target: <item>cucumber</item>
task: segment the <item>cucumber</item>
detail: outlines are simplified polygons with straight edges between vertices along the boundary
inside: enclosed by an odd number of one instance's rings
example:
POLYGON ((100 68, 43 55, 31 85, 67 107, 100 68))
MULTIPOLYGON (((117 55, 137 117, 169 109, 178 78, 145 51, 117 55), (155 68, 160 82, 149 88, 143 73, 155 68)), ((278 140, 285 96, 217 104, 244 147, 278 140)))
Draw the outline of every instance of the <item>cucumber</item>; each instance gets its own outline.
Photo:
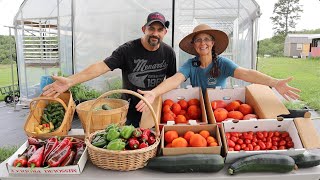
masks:
POLYGON ((220 155, 212 154, 185 154, 187 155, 165 156, 161 156, 150 159, 146 167, 146 168, 159 171, 171 173, 175 173, 196 172, 217 172, 221 170, 224 166, 224 160, 220 155))
POLYGON ((103 110, 111 110, 112 108, 106 104, 103 104, 102 107, 103 110))
POLYGON ((238 160, 229 167, 228 171, 231 175, 243 172, 273 172, 284 173, 292 171, 295 167, 295 163, 294 159, 289 156, 285 155, 275 154, 257 154, 259 155, 255 155, 243 158, 238 160))
POLYGON ((320 164, 320 156, 315 154, 305 153, 304 154, 298 155, 293 157, 293 159, 295 160, 295 164, 299 167, 297 168, 307 168, 317 166, 320 164))

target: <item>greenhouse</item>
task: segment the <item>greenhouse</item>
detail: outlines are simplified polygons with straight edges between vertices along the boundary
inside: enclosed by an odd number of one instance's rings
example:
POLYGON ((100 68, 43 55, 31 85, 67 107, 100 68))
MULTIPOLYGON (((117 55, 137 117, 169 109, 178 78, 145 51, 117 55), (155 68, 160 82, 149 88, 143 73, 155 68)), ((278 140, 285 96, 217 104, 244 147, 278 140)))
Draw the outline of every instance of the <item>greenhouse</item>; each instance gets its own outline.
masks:
MULTIPOLYGON (((204 23, 209 25, 213 28, 226 32, 229 37, 229 45, 227 49, 222 55, 228 57, 241 66, 256 69, 257 33, 257 24, 260 13, 259 5, 253 0, 169 0, 157 1, 135 0, 130 1, 124 0, 111 1, 97 0, 88 1, 84 0, 25 0, 22 4, 14 19, 20 92, 21 97, 29 99, 36 97, 41 93, 39 84, 41 76, 61 73, 66 76, 79 72, 91 64, 106 58, 120 45, 130 40, 136 39, 142 36, 141 28, 144 24, 146 16, 151 12, 157 11, 162 13, 170 22, 170 26, 164 41, 175 49, 177 60, 177 68, 192 56, 180 50, 178 45, 181 39, 191 32, 196 25, 204 23)), ((115 70, 85 83, 90 87, 100 91, 105 91, 111 88, 113 82, 121 80, 121 70, 115 70)), ((231 79, 228 86, 238 85, 243 86, 244 82, 231 79)))

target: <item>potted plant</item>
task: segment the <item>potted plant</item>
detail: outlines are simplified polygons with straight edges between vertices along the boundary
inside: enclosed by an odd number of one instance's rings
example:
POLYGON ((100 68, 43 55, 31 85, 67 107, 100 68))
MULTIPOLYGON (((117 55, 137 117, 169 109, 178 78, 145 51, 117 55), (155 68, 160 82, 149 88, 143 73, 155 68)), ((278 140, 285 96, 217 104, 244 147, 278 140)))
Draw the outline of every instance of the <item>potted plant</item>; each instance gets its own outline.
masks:
POLYGON ((291 113, 287 115, 280 115, 285 118, 289 118, 304 117, 304 114, 309 111, 308 107, 306 105, 303 101, 286 101, 288 102, 284 102, 284 104, 289 111, 291 113))

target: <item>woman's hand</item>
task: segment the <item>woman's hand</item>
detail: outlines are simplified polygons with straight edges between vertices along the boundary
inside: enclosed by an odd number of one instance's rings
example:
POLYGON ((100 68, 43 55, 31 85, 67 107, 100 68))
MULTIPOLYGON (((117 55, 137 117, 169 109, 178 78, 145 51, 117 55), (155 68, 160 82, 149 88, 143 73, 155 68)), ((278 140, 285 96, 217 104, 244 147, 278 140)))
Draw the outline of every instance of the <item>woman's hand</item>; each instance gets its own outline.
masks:
POLYGON ((46 96, 52 96, 56 98, 57 97, 62 93, 68 90, 71 86, 71 79, 63 77, 57 76, 53 76, 51 77, 55 80, 54 81, 53 83, 48 85, 43 88, 43 95, 46 96))
POLYGON ((278 81, 274 87, 285 99, 289 101, 289 97, 290 98, 294 100, 299 98, 300 96, 297 94, 295 93, 301 92, 301 90, 290 86, 287 83, 291 81, 293 78, 294 77, 290 77, 286 79, 282 79, 278 80, 278 81))
MULTIPOLYGON (((138 89, 138 93, 142 94, 143 96, 144 94, 144 98, 151 104, 153 103, 156 97, 155 93, 152 91, 143 91, 138 89)), ((135 106, 137 111, 142 112, 146 110, 147 109, 148 109, 147 105, 143 102, 145 101, 140 100, 138 104, 135 106)))

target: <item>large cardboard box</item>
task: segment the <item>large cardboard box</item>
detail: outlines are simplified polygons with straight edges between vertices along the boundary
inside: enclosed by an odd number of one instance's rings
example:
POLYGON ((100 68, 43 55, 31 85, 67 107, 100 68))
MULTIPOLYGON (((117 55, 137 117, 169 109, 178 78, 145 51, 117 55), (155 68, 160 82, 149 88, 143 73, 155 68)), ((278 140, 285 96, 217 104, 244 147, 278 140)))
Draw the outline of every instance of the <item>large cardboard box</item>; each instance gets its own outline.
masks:
POLYGON ((164 156, 174 155, 191 154, 221 154, 221 150, 222 144, 220 136, 219 127, 218 129, 217 125, 212 124, 209 124, 205 125, 167 125, 163 126, 162 132, 161 135, 161 146, 162 152, 164 156), (196 133, 198 133, 202 130, 207 130, 211 133, 209 134, 214 137, 218 142, 218 146, 206 147, 195 147, 175 148, 166 148, 165 146, 164 133, 171 130, 174 130, 178 132, 179 136, 179 137, 185 135, 183 134, 190 130, 196 133))
POLYGON ((61 167, 50 167, 52 168, 37 167, 32 169, 29 167, 14 167, 12 166, 15 159, 27 149, 29 145, 28 141, 26 141, 8 160, 6 164, 7 169, 9 174, 46 174, 44 175, 53 174, 81 174, 85 166, 88 156, 87 147, 85 147, 85 149, 77 164, 76 165, 72 165, 61 167))
POLYGON ((232 89, 210 89, 212 88, 207 89, 205 96, 205 102, 208 118, 209 124, 215 124, 216 122, 211 105, 212 100, 224 100, 227 104, 235 100, 239 100, 252 106, 255 114, 258 116, 258 119, 269 119, 275 118, 282 114, 289 114, 289 112, 283 104, 276 96, 272 90, 267 86, 257 84, 253 84, 245 87, 236 87, 232 89))
POLYGON ((256 154, 265 153, 273 153, 289 155, 291 156, 301 154, 307 149, 316 148, 320 148, 320 139, 318 134, 310 118, 298 118, 294 119, 270 119, 250 120, 230 121, 226 121, 222 122, 221 133, 221 138, 224 144, 223 151, 226 157, 225 160, 226 163, 233 163, 236 159, 256 154), (294 144, 294 148, 283 150, 270 150, 248 151, 228 151, 228 147, 225 134, 227 132, 247 132, 252 130, 253 132, 262 131, 287 131, 290 135, 294 144))
MULTIPOLYGON (((173 125, 175 121, 170 121, 170 123, 169 124, 165 124, 161 123, 162 104, 164 100, 169 99, 173 100, 175 102, 179 101, 180 99, 184 99, 187 101, 194 98, 199 99, 200 103, 201 113, 202 111, 201 122, 199 123, 194 122, 196 121, 189 121, 190 124, 208 124, 207 116, 206 112, 204 99, 203 97, 201 88, 197 87, 191 88, 193 87, 188 87, 190 88, 185 88, 175 89, 168 92, 164 94, 160 97, 160 96, 156 98, 152 105, 157 117, 157 121, 160 125, 160 129, 165 125, 173 125)), ((142 115, 140 123, 140 127, 146 128, 150 128, 154 126, 154 123, 152 119, 151 112, 149 111, 145 111, 142 115)))

